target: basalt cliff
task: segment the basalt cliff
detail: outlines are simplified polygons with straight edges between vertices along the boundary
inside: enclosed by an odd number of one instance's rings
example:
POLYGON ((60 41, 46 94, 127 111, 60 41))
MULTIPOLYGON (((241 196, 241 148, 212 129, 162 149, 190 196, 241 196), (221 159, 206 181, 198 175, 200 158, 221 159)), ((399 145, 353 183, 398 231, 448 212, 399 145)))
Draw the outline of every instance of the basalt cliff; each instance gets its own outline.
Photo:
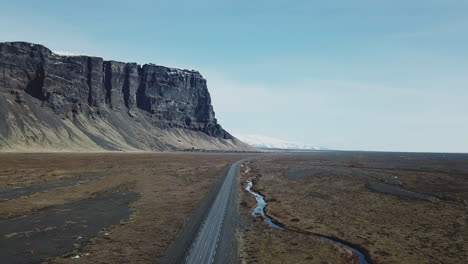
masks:
POLYGON ((98 57, 82 56, 61 56, 41 45, 22 42, 0 42, 0 151, 153 151, 199 149, 210 150, 244 151, 254 149, 233 137, 217 123, 206 81, 199 72, 191 70, 183 70, 150 64, 142 65, 104 60, 98 57))

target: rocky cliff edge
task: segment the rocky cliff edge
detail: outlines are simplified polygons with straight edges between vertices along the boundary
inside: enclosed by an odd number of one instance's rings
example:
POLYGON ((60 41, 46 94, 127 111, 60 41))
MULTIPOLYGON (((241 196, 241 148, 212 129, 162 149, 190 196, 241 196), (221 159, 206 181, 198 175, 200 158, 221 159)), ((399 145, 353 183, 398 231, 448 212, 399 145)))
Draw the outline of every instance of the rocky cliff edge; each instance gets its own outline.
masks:
POLYGON ((98 57, 84 56, 62 56, 54 53, 45 46, 23 42, 0 42, 0 151, 93 151, 106 150, 131 151, 146 150, 150 151, 195 149, 212 150, 243 151, 255 150, 232 136, 217 123, 206 81, 199 72, 191 70, 182 70, 151 64, 142 65, 104 60, 98 57))

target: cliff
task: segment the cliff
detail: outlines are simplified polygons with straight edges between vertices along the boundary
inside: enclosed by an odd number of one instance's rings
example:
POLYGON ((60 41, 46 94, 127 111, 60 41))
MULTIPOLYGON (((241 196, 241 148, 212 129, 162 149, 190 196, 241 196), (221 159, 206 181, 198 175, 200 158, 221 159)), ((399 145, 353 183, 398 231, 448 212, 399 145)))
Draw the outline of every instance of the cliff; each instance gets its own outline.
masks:
POLYGON ((199 72, 169 68, 152 64, 142 65, 112 61, 106 61, 99 57, 81 56, 61 56, 52 52, 44 46, 22 42, 0 42, 0 150, 31 150, 44 151, 67 150, 177 150, 188 149, 233 150, 248 150, 252 148, 235 139, 217 123, 206 81, 199 72))

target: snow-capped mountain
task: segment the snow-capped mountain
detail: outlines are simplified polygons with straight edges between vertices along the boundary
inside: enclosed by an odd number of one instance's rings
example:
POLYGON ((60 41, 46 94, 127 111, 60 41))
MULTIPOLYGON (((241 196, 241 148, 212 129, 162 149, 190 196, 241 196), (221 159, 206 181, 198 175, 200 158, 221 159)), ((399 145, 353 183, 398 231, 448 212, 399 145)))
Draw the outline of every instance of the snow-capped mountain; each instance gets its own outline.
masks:
POLYGON ((234 136, 244 142, 250 145, 260 148, 278 149, 297 150, 321 150, 326 149, 320 147, 296 143, 272 137, 259 135, 240 135, 238 134, 234 136))

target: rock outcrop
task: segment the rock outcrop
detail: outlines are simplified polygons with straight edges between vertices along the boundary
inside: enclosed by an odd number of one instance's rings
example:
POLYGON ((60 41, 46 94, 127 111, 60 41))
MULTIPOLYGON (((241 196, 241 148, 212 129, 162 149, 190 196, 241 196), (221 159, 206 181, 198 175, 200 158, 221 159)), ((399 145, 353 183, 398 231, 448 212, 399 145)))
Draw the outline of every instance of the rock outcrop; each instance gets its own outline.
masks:
POLYGON ((184 149, 247 150, 251 148, 234 138, 217 123, 206 81, 199 72, 191 70, 182 70, 150 64, 142 65, 104 60, 98 57, 82 56, 61 56, 52 52, 44 46, 22 42, 0 43, 0 119, 0 149, 11 150, 33 147, 45 150, 100 150, 173 150, 184 149))

